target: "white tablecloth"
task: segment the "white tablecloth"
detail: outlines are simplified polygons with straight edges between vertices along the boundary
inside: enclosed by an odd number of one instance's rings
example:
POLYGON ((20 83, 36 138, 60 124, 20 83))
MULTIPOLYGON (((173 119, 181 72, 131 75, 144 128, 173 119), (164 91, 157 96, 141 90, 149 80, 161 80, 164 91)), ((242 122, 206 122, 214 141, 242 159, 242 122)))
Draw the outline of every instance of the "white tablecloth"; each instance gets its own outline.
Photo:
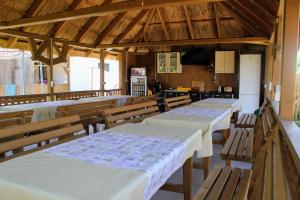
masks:
POLYGON ((144 124, 157 125, 162 125, 172 127, 179 127, 190 128, 188 127, 197 128, 202 130, 203 136, 202 140, 203 142, 203 147, 201 151, 197 151, 197 157, 208 157, 213 155, 212 140, 212 131, 219 130, 228 129, 230 126, 231 110, 224 108, 214 108, 191 106, 187 106, 176 109, 148 118, 143 121, 144 124))
POLYGON ((117 99, 117 106, 123 106, 127 103, 127 99, 132 96, 124 95, 117 95, 115 96, 101 96, 97 97, 83 98, 79 99, 79 101, 84 102, 95 102, 99 101, 112 100, 117 99))
POLYGON ((25 104, 6 106, 0 107, 0 111, 1 113, 19 111, 29 110, 33 110, 32 121, 33 122, 43 121, 48 120, 55 119, 57 108, 57 107, 62 106, 70 105, 78 103, 82 103, 75 100, 63 100, 59 101, 54 101, 44 102, 25 104))
POLYGON ((234 99, 216 98, 209 98, 207 99, 192 103, 191 105, 194 106, 198 106, 214 108, 228 108, 232 109, 232 113, 236 112, 241 110, 241 104, 239 100, 240 99, 234 99))
POLYGON ((192 128, 186 128, 155 126, 139 124, 127 124, 110 129, 104 132, 82 138, 45 150, 14 159, 0 164, 0 199, 19 200, 88 200, 92 199, 107 200, 134 200, 149 199, 186 160, 193 155, 194 151, 201 149, 202 140, 201 142, 202 135, 201 130, 192 128))

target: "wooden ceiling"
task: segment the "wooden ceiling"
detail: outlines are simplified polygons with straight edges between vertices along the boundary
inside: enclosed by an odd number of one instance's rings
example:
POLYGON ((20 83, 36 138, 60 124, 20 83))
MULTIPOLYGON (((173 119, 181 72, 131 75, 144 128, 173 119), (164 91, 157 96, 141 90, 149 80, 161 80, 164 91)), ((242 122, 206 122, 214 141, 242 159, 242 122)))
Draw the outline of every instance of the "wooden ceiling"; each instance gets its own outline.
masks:
POLYGON ((37 40, 47 40, 51 38, 57 43, 70 45, 73 50, 85 49, 88 54, 100 48, 110 49, 136 51, 140 48, 147 48, 151 51, 158 51, 174 45, 228 44, 250 43, 255 44, 267 44, 273 31, 278 8, 278 2, 274 0, 158 0, 131 0, 127 1, 117 0, 0 0, 0 36, 0 46, 12 48, 26 45, 28 38, 33 38, 37 40))

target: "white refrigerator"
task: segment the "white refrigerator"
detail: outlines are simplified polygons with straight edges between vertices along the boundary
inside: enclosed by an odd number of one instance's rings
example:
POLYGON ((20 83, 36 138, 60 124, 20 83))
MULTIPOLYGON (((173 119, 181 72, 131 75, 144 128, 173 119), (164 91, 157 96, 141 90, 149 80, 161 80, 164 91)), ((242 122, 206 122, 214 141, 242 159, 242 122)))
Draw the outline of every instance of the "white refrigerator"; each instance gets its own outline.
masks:
POLYGON ((240 113, 252 113, 257 109, 259 108, 260 94, 260 89, 261 83, 260 85, 261 77, 261 55, 257 54, 243 54, 245 55, 240 55, 240 67, 239 88, 239 97, 241 104, 242 108, 240 113))

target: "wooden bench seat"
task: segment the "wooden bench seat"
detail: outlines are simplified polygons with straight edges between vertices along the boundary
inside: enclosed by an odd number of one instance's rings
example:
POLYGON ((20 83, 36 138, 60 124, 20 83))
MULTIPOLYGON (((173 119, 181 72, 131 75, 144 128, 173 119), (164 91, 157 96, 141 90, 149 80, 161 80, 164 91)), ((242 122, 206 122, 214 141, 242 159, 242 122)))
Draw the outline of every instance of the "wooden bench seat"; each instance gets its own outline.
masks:
POLYGON ((261 116, 258 120, 256 124, 254 129, 252 128, 236 128, 230 129, 230 134, 228 139, 226 142, 224 147, 221 152, 221 157, 226 160, 226 166, 230 166, 232 160, 247 162, 252 162, 258 152, 263 145, 267 142, 269 137, 272 135, 272 131, 276 123, 274 116, 270 107, 265 107, 261 116))
POLYGON ((243 128, 254 128, 257 120, 257 116, 254 114, 250 113, 246 113, 245 115, 245 113, 241 115, 238 120, 236 124, 236 127, 243 128))
POLYGON ((186 96, 181 96, 177 97, 169 98, 164 99, 165 106, 165 110, 167 111, 173 109, 183 106, 190 104, 192 102, 189 95, 184 95, 186 96))
POLYGON ((58 144, 72 140, 85 135, 85 132, 78 116, 71 116, 69 117, 61 118, 52 120, 39 122, 17 126, 0 129, 0 140, 5 140, 4 142, 0 142, 0 153, 4 154, 5 153, 11 151, 14 153, 1 159, 0 157, 0 161, 4 161, 13 158, 30 153, 52 146, 58 144), (31 146, 33 147, 25 151, 25 147, 27 147, 31 146), (84 131, 80 134, 74 134, 80 131, 84 131), (33 132, 39 134, 29 134, 33 132), (27 137, 23 137, 26 135, 31 135, 27 137), (46 142, 52 140, 50 143, 46 142))
POLYGON ((223 168, 219 166, 214 167, 196 195, 194 200, 201 200, 208 199, 212 200, 221 199, 227 200, 232 199, 242 200, 243 199, 247 199, 248 191, 250 185, 252 172, 251 170, 227 167, 223 168))
MULTIPOLYGON (((224 147, 221 152, 221 157, 227 161, 225 162, 230 162, 230 160, 244 161, 248 162, 252 162, 253 140, 254 142, 254 129, 235 128, 230 130, 230 135, 224 147)), ((228 166, 231 163, 227 163, 228 166)))

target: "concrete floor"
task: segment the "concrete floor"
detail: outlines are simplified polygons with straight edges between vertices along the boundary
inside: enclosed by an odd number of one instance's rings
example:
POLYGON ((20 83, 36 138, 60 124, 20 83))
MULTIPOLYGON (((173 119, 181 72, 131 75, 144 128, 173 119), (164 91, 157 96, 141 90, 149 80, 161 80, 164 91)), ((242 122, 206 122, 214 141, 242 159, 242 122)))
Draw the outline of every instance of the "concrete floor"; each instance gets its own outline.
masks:
MULTIPOLYGON (((178 193, 171 192, 159 190, 151 199, 152 200, 183 200, 183 195, 178 193)), ((194 196, 201 186, 203 182, 203 170, 198 169, 194 169, 193 172, 193 194, 194 196)), ((213 147, 214 151, 214 155, 213 155, 211 164, 211 168, 217 164, 223 166, 225 166, 225 161, 221 159, 220 154, 221 151, 223 147, 222 145, 214 145, 213 147)), ((182 169, 178 169, 173 175, 168 181, 168 182, 177 183, 182 183, 182 169)), ((241 168, 245 169, 249 169, 251 168, 251 164, 247 163, 239 162, 232 162, 232 166, 241 168)))

